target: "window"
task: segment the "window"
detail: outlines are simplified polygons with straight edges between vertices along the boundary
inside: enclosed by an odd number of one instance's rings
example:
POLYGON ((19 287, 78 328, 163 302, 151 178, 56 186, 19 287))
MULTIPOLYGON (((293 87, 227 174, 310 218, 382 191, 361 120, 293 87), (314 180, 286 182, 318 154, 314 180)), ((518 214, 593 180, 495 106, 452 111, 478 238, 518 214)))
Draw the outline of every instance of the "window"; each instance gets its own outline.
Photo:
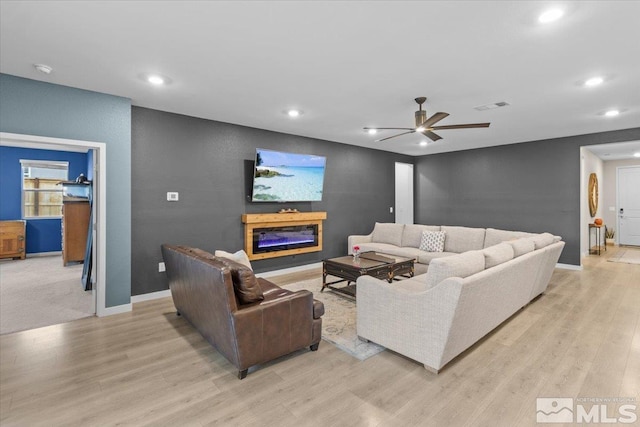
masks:
POLYGON ((61 185, 56 185, 61 181, 66 181, 68 178, 68 162, 58 161, 30 160, 20 160, 22 168, 22 210, 23 218, 54 218, 62 216, 63 189, 61 185))

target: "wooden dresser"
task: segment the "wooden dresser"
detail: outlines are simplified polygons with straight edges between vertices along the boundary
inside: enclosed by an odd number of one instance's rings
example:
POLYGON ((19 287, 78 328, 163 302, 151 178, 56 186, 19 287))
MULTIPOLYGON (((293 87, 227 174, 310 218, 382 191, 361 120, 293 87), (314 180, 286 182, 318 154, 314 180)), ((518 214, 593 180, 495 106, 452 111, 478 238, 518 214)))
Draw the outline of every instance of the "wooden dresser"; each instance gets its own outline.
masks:
POLYGON ((65 266, 70 262, 84 262, 90 217, 90 205, 88 201, 63 201, 62 232, 62 242, 63 264, 65 266))
POLYGON ((26 220, 12 220, 10 221, 0 221, 0 258, 25 259, 26 249, 25 251, 26 238, 26 220))

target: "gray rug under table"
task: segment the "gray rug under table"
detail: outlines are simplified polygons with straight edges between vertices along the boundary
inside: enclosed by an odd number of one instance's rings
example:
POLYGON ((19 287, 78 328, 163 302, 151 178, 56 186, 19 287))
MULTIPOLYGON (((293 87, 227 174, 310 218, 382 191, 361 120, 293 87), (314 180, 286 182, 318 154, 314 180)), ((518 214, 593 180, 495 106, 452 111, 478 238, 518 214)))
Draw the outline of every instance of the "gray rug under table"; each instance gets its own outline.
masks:
POLYGON ((320 292, 322 285, 321 278, 307 280, 294 284, 282 286, 290 291, 296 291, 305 289, 311 291, 316 299, 323 302, 325 307, 325 314, 322 318, 322 338, 349 354, 360 360, 364 360, 386 349, 374 343, 369 343, 362 341, 357 337, 356 324, 356 301, 336 294, 327 289, 323 292, 320 292))

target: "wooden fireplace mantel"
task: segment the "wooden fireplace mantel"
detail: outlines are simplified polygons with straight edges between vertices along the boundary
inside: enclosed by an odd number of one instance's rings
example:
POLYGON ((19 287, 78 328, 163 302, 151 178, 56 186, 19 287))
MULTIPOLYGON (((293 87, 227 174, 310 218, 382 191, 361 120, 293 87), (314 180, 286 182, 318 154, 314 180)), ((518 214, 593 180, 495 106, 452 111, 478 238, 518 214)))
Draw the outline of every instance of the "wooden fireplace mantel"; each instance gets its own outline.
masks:
POLYGON ((327 212, 297 212, 293 213, 242 214, 242 221, 245 225, 245 250, 250 260, 257 260, 298 254, 321 251, 322 249, 322 222, 327 216, 327 212), (253 230, 258 228, 296 226, 300 225, 318 225, 318 245, 316 246, 261 253, 257 254, 253 254, 253 230))

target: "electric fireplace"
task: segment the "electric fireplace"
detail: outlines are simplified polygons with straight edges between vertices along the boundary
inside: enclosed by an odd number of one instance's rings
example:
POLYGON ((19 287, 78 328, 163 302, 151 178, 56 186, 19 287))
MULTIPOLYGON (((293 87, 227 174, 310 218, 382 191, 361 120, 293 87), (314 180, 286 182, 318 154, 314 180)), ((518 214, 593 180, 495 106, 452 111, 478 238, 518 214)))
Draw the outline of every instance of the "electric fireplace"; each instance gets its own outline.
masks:
POLYGON ((318 225, 314 224, 309 224, 305 225, 256 228, 253 229, 253 254, 309 247, 318 246, 318 225))

